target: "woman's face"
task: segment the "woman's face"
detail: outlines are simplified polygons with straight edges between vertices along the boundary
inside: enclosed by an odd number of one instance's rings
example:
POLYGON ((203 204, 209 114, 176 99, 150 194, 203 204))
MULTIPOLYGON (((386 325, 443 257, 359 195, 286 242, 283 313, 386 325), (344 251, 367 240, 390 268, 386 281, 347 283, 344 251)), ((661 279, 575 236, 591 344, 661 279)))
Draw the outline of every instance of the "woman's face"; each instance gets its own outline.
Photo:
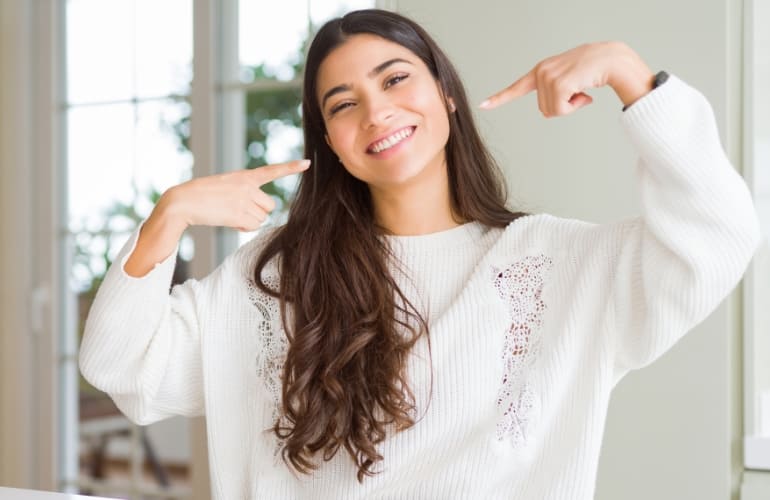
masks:
POLYGON ((413 182, 429 181, 436 176, 445 176, 445 149, 449 134, 448 112, 437 82, 421 59, 403 46, 374 35, 360 34, 352 36, 329 54, 320 66, 317 79, 317 96, 326 127, 326 140, 349 173, 368 184, 371 188, 387 190, 413 182))

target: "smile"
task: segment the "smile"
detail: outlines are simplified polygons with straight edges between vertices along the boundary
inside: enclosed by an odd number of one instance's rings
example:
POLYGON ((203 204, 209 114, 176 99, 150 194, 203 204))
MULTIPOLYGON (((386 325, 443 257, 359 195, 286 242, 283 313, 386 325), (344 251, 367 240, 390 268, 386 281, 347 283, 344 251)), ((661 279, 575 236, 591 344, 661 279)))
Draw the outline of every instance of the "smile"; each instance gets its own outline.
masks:
POLYGON ((381 140, 377 141, 368 148, 368 152, 376 154, 391 148, 398 144, 405 139, 409 137, 413 134, 415 127, 406 127, 381 140))

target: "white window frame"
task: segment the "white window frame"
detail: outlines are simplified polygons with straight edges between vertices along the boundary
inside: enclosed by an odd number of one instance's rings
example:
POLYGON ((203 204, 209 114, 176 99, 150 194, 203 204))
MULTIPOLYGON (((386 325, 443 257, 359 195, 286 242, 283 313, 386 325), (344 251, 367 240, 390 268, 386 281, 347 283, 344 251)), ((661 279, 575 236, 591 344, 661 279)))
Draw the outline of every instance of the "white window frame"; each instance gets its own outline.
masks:
MULTIPOLYGON (((767 276, 758 274, 756 258, 744 280, 744 467, 749 470, 770 471, 770 430, 761 428, 761 422, 770 420, 770 401, 759 405, 761 389, 757 380, 762 356, 759 350, 770 345, 768 340, 770 324, 760 324, 755 313, 766 307, 768 296, 767 276)), ((762 139, 770 144, 770 129, 767 125, 767 120, 759 122, 755 104, 756 97, 770 86, 770 69, 758 70, 759 58, 765 57, 770 49, 770 36, 763 34, 766 27, 762 24, 770 18, 770 7, 765 0, 744 0, 744 31, 743 142, 744 176, 756 198, 769 194, 759 192, 755 181, 757 168, 770 168, 767 156, 757 157, 757 143, 762 139)))

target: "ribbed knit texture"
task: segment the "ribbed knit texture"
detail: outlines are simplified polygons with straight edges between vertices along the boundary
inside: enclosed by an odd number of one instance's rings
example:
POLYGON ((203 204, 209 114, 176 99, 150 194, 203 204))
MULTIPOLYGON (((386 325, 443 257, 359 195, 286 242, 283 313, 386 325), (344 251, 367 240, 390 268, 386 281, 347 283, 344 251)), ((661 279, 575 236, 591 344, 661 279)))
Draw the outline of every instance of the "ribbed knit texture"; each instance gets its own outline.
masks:
POLYGON ((312 475, 296 477, 276 456, 277 442, 270 429, 275 413, 285 341, 274 303, 249 285, 255 257, 266 239, 263 234, 238 250, 208 277, 168 289, 174 265, 173 254, 143 278, 128 277, 122 268, 136 241, 137 230, 107 274, 92 307, 80 353, 81 372, 93 385, 107 392, 129 418, 143 425, 174 415, 206 415, 213 499, 477 499, 591 500, 611 390, 625 373, 653 362, 713 310, 738 283, 759 242, 759 227, 748 189, 722 151, 711 108, 702 95, 672 75, 668 82, 633 104, 620 119, 640 157, 637 169, 643 212, 641 217, 604 226, 539 214, 520 218, 504 229, 489 229, 475 221, 440 233, 418 236, 387 237, 407 273, 394 272, 403 290, 430 320, 431 355, 424 337, 417 345, 407 367, 419 410, 418 423, 406 432, 391 434, 382 445, 381 473, 359 485, 351 459, 341 452, 312 475))

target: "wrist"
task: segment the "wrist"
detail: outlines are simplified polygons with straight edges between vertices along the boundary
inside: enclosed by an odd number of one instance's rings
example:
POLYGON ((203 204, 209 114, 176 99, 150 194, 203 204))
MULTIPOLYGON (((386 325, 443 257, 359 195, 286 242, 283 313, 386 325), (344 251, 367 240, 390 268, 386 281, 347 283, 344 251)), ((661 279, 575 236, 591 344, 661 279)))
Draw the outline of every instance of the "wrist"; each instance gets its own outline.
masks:
POLYGON ((148 222, 158 226, 181 236, 184 232, 192 223, 189 217, 185 214, 182 203, 177 191, 179 186, 175 186, 168 190, 161 196, 152 212, 148 222))
POLYGON ((629 47, 619 42, 618 43, 620 55, 613 63, 612 70, 608 78, 608 84, 614 91, 625 107, 629 106, 652 90, 655 75, 641 58, 629 47))

